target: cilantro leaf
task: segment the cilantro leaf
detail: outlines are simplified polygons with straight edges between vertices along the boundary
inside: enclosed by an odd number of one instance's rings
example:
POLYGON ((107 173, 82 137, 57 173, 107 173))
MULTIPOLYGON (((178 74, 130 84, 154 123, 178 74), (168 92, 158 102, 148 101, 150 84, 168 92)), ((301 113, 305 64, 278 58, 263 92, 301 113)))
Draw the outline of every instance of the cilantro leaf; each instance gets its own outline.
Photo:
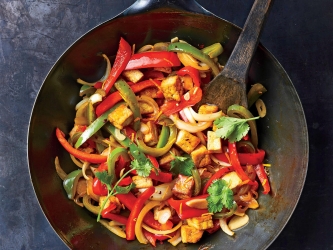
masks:
POLYGON ((111 185, 110 185, 112 181, 113 177, 109 175, 108 175, 107 171, 103 171, 101 172, 95 172, 95 175, 101 182, 102 183, 106 185, 109 191, 111 190, 111 185))
POLYGON ((130 185, 122 187, 123 186, 116 186, 115 189, 116 193, 121 194, 125 194, 129 193, 131 189, 135 188, 135 184, 133 183, 130 184, 130 185))
POLYGON ((143 177, 147 177, 149 176, 152 169, 155 168, 151 162, 147 157, 146 160, 142 161, 138 161, 138 159, 134 159, 131 163, 131 167, 136 170, 138 175, 143 177))
POLYGON ((233 207, 233 203, 234 199, 233 198, 233 194, 232 190, 228 187, 228 183, 224 180, 220 179, 215 181, 214 181, 207 190, 207 191, 209 195, 207 198, 208 206, 208 211, 214 213, 221 212, 224 207, 230 209, 233 207))
POLYGON ((232 117, 224 116, 219 118, 214 121, 214 125, 218 128, 215 132, 216 136, 220 137, 224 139, 228 139, 231 143, 238 141, 240 141, 248 132, 250 128, 247 122, 247 121, 257 119, 260 117, 254 117, 246 119, 232 117))
POLYGON ((177 175, 179 174, 189 176, 193 175, 191 170, 194 168, 194 163, 190 155, 186 154, 185 154, 182 156, 178 156, 174 155, 171 151, 171 153, 174 157, 174 159, 170 162, 171 166, 170 170, 173 174, 177 175))

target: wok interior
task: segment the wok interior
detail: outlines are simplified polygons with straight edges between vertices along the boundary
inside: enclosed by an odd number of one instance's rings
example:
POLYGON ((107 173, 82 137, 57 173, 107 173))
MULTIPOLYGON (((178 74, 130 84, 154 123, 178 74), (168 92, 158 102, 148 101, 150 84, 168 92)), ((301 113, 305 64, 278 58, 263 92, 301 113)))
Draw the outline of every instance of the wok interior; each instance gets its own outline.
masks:
MULTIPOLYGON (((68 173, 76 168, 65 151, 58 142, 55 136, 55 128, 58 127, 66 133, 72 128, 74 120, 74 108, 79 99, 78 92, 80 87, 76 82, 77 77, 91 82, 102 76, 105 65, 103 58, 97 55, 102 52, 110 56, 115 55, 120 37, 124 38, 131 44, 136 44, 137 48, 143 45, 161 41, 167 41, 176 36, 194 45, 207 45, 217 42, 221 42, 225 50, 221 59, 223 64, 228 58, 240 32, 239 28, 219 18, 190 13, 158 10, 135 16, 121 17, 103 24, 93 30, 76 42, 58 61, 48 75, 36 100, 31 119, 28 142, 28 156, 32 182, 38 199, 45 215, 56 232, 69 247, 76 249, 105 249, 113 245, 113 249, 151 249, 150 245, 142 245, 135 241, 129 242, 114 235, 97 222, 95 216, 85 209, 78 206, 66 196, 61 179, 57 176, 54 166, 54 157, 59 156, 61 166, 68 173)), ((180 244, 176 248, 185 249, 198 249, 200 245, 228 249, 243 249, 251 247, 253 249, 263 249, 268 247, 281 231, 294 210, 302 190, 306 173, 308 156, 307 130, 303 111, 297 94, 289 78, 274 57, 264 48, 260 46, 253 61, 249 74, 249 83, 261 82, 269 91, 262 96, 267 106, 268 113, 266 117, 257 122, 259 133, 259 147, 267 151, 267 162, 271 164, 270 177, 273 193, 269 195, 260 195, 259 202, 260 208, 250 212, 250 224, 236 232, 236 237, 229 237, 221 231, 211 235, 205 235, 198 244, 180 244)), ((166 243, 157 247, 159 249, 174 249, 171 244, 166 243)))

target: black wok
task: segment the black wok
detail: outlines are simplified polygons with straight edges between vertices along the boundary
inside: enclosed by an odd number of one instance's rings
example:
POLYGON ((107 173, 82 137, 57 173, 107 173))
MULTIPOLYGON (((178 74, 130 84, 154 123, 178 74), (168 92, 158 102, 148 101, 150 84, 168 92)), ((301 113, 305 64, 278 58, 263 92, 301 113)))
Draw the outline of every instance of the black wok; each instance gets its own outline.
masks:
MULTIPOLYGON (((176 36, 189 42, 194 45, 207 45, 220 41, 225 49, 220 63, 225 63, 233 48, 240 33, 241 29, 234 25, 209 13, 194 1, 151 0, 149 1, 139 1, 118 16, 98 26, 76 41, 58 60, 47 76, 36 99, 31 116, 28 138, 28 160, 32 183, 41 207, 52 227, 68 247, 76 249, 151 249, 150 245, 142 245, 135 241, 129 242, 114 235, 97 222, 95 216, 68 199, 63 189, 61 179, 57 176, 54 166, 54 158, 59 155, 60 163, 67 173, 76 168, 65 151, 58 142, 55 136, 55 128, 58 127, 66 133, 72 128, 74 116, 74 107, 79 100, 77 78, 81 78, 88 81, 98 79, 103 73, 104 61, 97 53, 103 52, 108 55, 115 55, 120 37, 124 37, 130 44, 135 44, 139 47, 145 44, 161 41, 167 41, 176 36)), ((305 117, 299 98, 291 81, 282 66, 260 43, 249 71, 249 85, 260 81, 269 91, 262 97, 267 106, 267 116, 258 122, 259 138, 259 146, 267 151, 267 162, 271 164, 270 175, 272 190, 271 195, 261 195, 259 199, 260 208, 249 212, 250 223, 233 237, 229 237, 221 231, 210 236, 206 235, 198 244, 180 244, 176 248, 185 249, 197 249, 201 247, 208 247, 212 249, 265 249, 272 243, 287 223, 295 208, 301 194, 307 171, 308 155, 308 138, 305 117)), ((157 249, 173 249, 170 244, 158 245, 157 249)))

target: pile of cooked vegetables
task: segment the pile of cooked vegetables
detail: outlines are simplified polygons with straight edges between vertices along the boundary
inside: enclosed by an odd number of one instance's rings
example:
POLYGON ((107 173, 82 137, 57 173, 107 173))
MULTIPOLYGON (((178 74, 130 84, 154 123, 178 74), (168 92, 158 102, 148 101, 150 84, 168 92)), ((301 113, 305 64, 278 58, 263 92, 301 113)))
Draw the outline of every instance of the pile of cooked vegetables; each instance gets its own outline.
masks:
POLYGON ((259 148, 255 120, 265 116, 266 108, 260 96, 267 91, 260 83, 254 84, 248 94, 248 103, 259 116, 254 116, 248 109, 236 104, 229 107, 226 114, 213 104, 203 104, 196 111, 194 107, 202 98, 202 86, 206 84, 224 68, 218 61, 218 57, 223 51, 222 44, 216 43, 200 49, 176 38, 168 42, 160 42, 153 45, 146 45, 136 51, 122 37, 112 67, 109 57, 103 54, 106 65, 105 75, 98 81, 89 83, 81 79, 76 80, 82 85, 79 95, 83 98, 75 107, 74 126, 67 137, 60 129, 56 127, 56 135, 60 143, 68 152, 78 169, 66 174, 56 156, 55 165, 69 199, 96 215, 97 220, 113 233, 128 240, 137 240, 141 243, 156 246, 156 242, 168 240, 174 247, 179 243, 197 243, 204 234, 211 234, 221 229, 230 236, 234 235, 234 231, 249 223, 248 209, 257 209, 259 182, 264 194, 271 192, 266 170, 269 164, 264 164, 265 151, 259 148))

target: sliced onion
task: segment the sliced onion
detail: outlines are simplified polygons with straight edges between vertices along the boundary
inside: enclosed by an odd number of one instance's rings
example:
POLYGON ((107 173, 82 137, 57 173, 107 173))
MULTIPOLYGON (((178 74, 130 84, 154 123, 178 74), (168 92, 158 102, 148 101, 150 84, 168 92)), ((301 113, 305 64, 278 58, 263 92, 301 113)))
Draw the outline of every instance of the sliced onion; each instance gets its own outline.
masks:
MULTIPOLYGON (((155 186, 155 190, 154 194, 148 199, 155 201, 164 201, 168 199, 172 196, 172 189, 174 185, 174 181, 170 183, 164 183, 157 186, 155 186)), ((145 189, 139 189, 139 190, 141 193, 144 192, 145 189)))
POLYGON ((137 98, 138 102, 144 102, 151 106, 153 109, 154 110, 152 116, 151 114, 151 119, 153 120, 157 120, 158 117, 160 112, 159 111, 159 107, 155 100, 152 98, 146 95, 142 95, 138 97, 137 98))
POLYGON ((107 64, 105 72, 101 79, 97 80, 99 81, 91 82, 87 82, 79 78, 77 79, 77 83, 79 83, 83 85, 87 85, 92 86, 97 82, 102 82, 106 80, 109 75, 111 68, 111 64, 109 58, 104 54, 102 54, 103 58, 106 60, 107 64))
POLYGON ((192 107, 190 107, 188 108, 191 113, 193 117, 196 121, 213 121, 223 116, 223 112, 222 111, 214 112, 216 113, 206 114, 199 114, 194 111, 192 107))
POLYGON ((61 168, 58 157, 56 157, 55 160, 55 165, 56 171, 58 175, 62 180, 66 179, 67 175, 63 169, 61 168))
POLYGON ((157 230, 150 227, 144 224, 142 224, 142 227, 148 231, 149 232, 154 233, 152 234, 164 235, 169 234, 179 229, 182 225, 182 221, 180 221, 176 226, 171 229, 167 230, 157 230))
POLYGON ((187 107, 183 109, 183 111, 187 119, 190 123, 196 124, 196 121, 192 115, 189 107, 187 107))
POLYGON ((106 220, 101 219, 99 222, 109 230, 113 233, 122 238, 126 238, 126 235, 124 231, 121 227, 117 226, 110 226, 108 221, 106 220))
POLYGON ((217 164, 221 165, 222 166, 228 167, 232 165, 231 164, 217 159, 213 154, 210 154, 211 160, 217 164))
POLYGON ((102 101, 103 98, 101 94, 97 93, 93 94, 92 96, 90 96, 89 100, 90 100, 92 104, 94 104, 102 101))
POLYGON ((197 124, 195 124, 187 123, 179 119, 178 115, 174 114, 172 114, 169 118, 173 121, 177 128, 183 130, 187 131, 191 133, 196 133, 204 130, 208 128, 212 125, 212 122, 201 122, 197 124))
POLYGON ((78 110, 81 106, 89 101, 89 98, 85 98, 83 99, 78 103, 76 104, 75 109, 76 110, 78 110))
POLYGON ((87 169, 90 165, 90 163, 88 162, 84 162, 82 166, 82 171, 83 177, 87 180, 89 180, 89 176, 86 175, 86 171, 87 169))
POLYGON ((115 128, 115 136, 117 140, 122 141, 126 139, 126 136, 123 134, 121 132, 118 128, 115 128))

